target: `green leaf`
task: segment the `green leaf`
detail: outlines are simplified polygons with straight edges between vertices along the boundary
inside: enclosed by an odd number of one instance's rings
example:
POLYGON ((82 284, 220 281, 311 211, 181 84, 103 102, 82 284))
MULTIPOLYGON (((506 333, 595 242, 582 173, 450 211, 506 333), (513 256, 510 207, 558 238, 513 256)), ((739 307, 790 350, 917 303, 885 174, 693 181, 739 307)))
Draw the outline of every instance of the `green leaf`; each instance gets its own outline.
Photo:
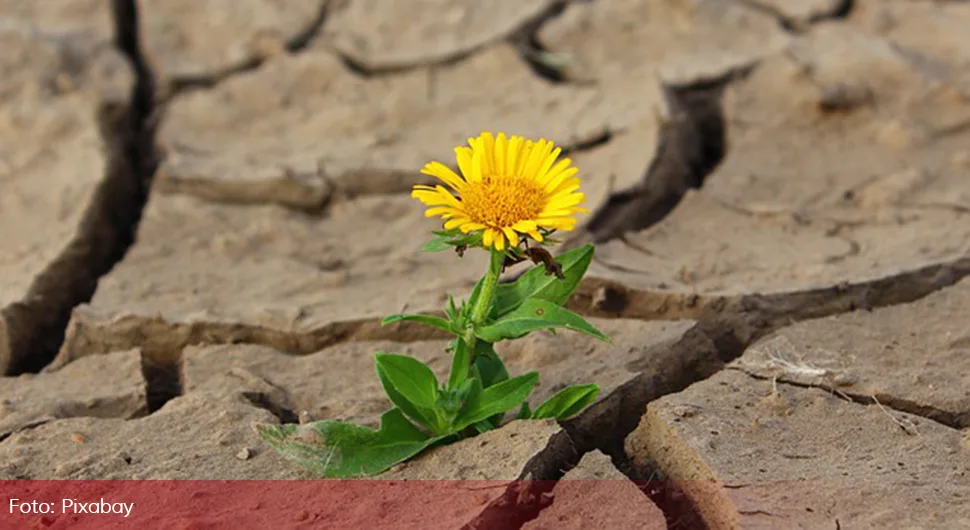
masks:
POLYGON ((470 357, 467 345, 463 339, 458 338, 452 361, 448 385, 448 388, 453 389, 457 388, 466 381, 469 373, 470 363, 470 357))
POLYGON ((431 397, 430 405, 427 404, 428 397, 427 387, 433 384, 436 393, 437 382, 433 372, 430 373, 431 382, 426 381, 429 369, 417 360, 407 358, 422 366, 425 370, 415 367, 418 379, 403 373, 399 370, 395 370, 398 364, 415 365, 406 361, 401 363, 398 358, 405 356, 393 355, 380 351, 376 354, 375 362, 376 372, 383 387, 391 402, 399 408, 406 416, 433 431, 438 432, 441 426, 434 408, 437 401, 436 396, 431 397), (426 404, 418 405, 400 389, 395 380, 406 386, 412 386, 419 387, 412 392, 421 395, 417 398, 426 404), (385 357, 394 357, 389 361, 385 357), (388 365, 392 366, 389 373, 388 365))
POLYGON ((383 326, 402 321, 412 321, 438 328, 451 333, 455 333, 451 323, 449 321, 442 318, 430 315, 412 314, 395 314, 385 317, 380 324, 383 326))
POLYGON ((291 424, 283 425, 254 425, 255 429, 262 439, 286 458, 316 473, 333 478, 351 478, 378 474, 416 455, 429 446, 447 437, 430 437, 408 421, 399 409, 395 408, 382 414, 378 430, 332 420, 319 421, 302 425, 291 424))
POLYGON ((471 317, 465 313, 467 308, 467 313, 471 313, 471 308, 475 307, 476 304, 481 292, 485 278, 484 274, 475 285, 469 296, 467 302, 462 302, 462 307, 461 314, 467 319, 471 317))
POLYGON ((400 393, 412 403, 419 407, 434 408, 438 391, 438 382, 432 370, 419 360, 409 356, 380 352, 375 355, 376 364, 387 376, 389 380, 400 393))
POLYGON ((436 237, 431 240, 427 242, 419 249, 423 252, 440 252, 454 247, 452 245, 448 244, 446 239, 440 237, 436 237))
POLYGON ((442 418, 442 425, 439 430, 439 434, 445 434, 451 432, 450 426, 463 409, 467 401, 467 397, 474 389, 474 380, 470 379, 466 379, 461 385, 456 388, 450 388, 442 390, 438 394, 436 405, 436 409, 438 417, 442 418))
POLYGON ((498 356, 492 344, 482 341, 476 341, 476 357, 475 366, 478 371, 483 387, 487 388, 508 379, 509 375, 503 362, 498 356))
POLYGON ((449 293, 448 298, 448 305, 445 310, 447 318, 452 322, 456 322, 458 319, 458 310, 455 303, 454 298, 449 293))
POLYGON ((554 275, 547 275, 544 265, 536 265, 512 283, 497 285, 493 305, 490 315, 493 319, 497 319, 516 309, 527 299, 541 299, 562 305, 569 299, 581 280, 591 262, 594 252, 594 246, 590 244, 566 252, 556 258, 562 267, 564 279, 560 280, 554 275))
POLYGON ((449 230, 437 231, 433 232, 436 236, 423 245, 421 250, 427 252, 437 252, 464 245, 470 247, 482 246, 482 232, 478 231, 466 234, 456 228, 449 230))
POLYGON ((458 431, 498 414, 504 413, 518 406, 526 400, 539 379, 538 372, 532 372, 501 382, 483 390, 479 393, 471 392, 467 398, 466 407, 456 420, 453 428, 458 431))
POLYGON ((528 402, 523 402, 518 413, 515 418, 521 420, 530 419, 532 416, 528 402))
MULTIPOLYGON (((466 394, 464 403, 458 415, 452 420, 452 429, 457 432, 462 430, 464 427, 457 427, 458 421, 467 415, 468 411, 477 406, 480 397, 483 390, 483 386, 480 378, 473 377, 468 380, 469 386, 469 390, 466 394)), ((486 419, 481 421, 488 421, 487 417, 486 419)), ((482 432, 480 428, 478 432, 482 432)))
MULTIPOLYGON (((473 370, 477 375, 484 387, 487 388, 508 379, 509 375, 504 363, 495 351, 493 345, 484 341, 478 340, 476 343, 476 358, 473 370)), ((488 419, 493 428, 501 424, 503 414, 500 413, 488 419)))
POLYGON ((499 321, 477 329, 475 334, 481 339, 492 343, 507 339, 513 339, 521 337, 532 331, 560 327, 584 333, 604 341, 610 342, 608 337, 580 316, 550 301, 537 299, 529 299, 499 321))
POLYGON ((477 432, 481 434, 496 429, 496 424, 490 419, 486 419, 476 423, 472 426, 477 430, 477 432))
POLYGON ((552 418, 564 420, 577 414, 594 402, 599 392, 599 387, 593 383, 585 385, 575 385, 564 388, 539 406, 532 414, 532 419, 552 418))

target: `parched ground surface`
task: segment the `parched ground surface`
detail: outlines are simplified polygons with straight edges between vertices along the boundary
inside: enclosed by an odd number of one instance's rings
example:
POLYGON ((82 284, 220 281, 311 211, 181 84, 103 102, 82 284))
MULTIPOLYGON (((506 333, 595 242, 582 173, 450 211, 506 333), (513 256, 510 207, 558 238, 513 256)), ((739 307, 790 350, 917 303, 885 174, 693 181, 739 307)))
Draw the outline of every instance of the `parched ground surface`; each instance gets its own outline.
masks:
POLYGON ((371 369, 373 351, 411 353, 443 375, 449 369, 444 337, 411 325, 378 326, 387 312, 440 310, 446 293, 464 297, 486 265, 481 255, 417 252, 435 224, 408 195, 423 162, 450 159, 451 149, 484 129, 547 138, 565 146, 580 171, 591 211, 564 246, 597 243, 595 261, 570 305, 614 338, 609 345, 573 335, 538 333, 498 348, 512 372, 541 371, 537 402, 568 384, 592 382, 603 388, 597 403, 567 423, 515 422, 485 436, 433 451, 379 478, 488 480, 505 483, 469 504, 456 498, 448 526, 502 523, 525 528, 963 528, 970 524, 970 221, 970 4, 921 0, 534 0, 503 3, 465 0, 222 0, 137 2, 0 0, 0 249, 0 479, 312 479, 266 448, 249 424, 339 418, 372 426, 387 405, 371 369), (513 481, 526 477, 555 481, 534 495, 512 495, 513 481))

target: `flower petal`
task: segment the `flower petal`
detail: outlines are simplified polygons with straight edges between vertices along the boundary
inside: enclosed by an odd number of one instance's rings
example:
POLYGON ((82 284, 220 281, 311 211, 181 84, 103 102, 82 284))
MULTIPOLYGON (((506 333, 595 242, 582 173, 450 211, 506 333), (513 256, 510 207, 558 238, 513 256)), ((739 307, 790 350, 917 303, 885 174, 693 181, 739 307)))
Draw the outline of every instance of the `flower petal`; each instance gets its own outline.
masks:
POLYGON ((538 174, 538 170, 552 148, 552 143, 544 139, 540 139, 533 148, 521 174, 522 177, 534 180, 538 174))
POLYGON ((549 201, 546 206, 546 209, 551 210, 558 210, 573 207, 583 202, 585 198, 584 193, 573 193, 562 197, 558 197, 549 201))
POLYGON ((449 201, 443 196, 435 191, 417 190, 413 190, 411 196, 414 198, 419 200, 428 206, 434 206, 451 205, 449 201))
POLYGON ((525 140, 518 157, 517 163, 513 173, 517 176, 524 176, 524 169, 535 146, 535 142, 529 140, 525 140))
POLYGON ((574 177, 565 180, 549 193, 549 199, 551 200, 559 195, 567 194, 580 188, 581 183, 579 178, 574 177))
POLYGON ((487 227, 484 224, 472 222, 468 222, 460 226, 460 230, 464 233, 468 233, 477 230, 481 230, 487 227))
MULTIPOLYGON (((550 193, 557 188, 564 182, 573 177, 578 173, 578 168, 572 167, 566 167, 561 171, 549 177, 544 188, 547 193, 550 193)), ((564 161, 569 161, 569 159, 564 159, 564 161)), ((557 168, 553 168, 554 171, 557 168)), ((550 173, 554 173, 551 170, 550 173)))
POLYGON ((453 207, 447 206, 442 207, 433 207, 428 209, 424 212, 425 217, 433 217, 438 215, 449 214, 455 211, 453 207))
POLYGON ((494 237, 494 231, 490 228, 486 228, 483 233, 483 245, 486 247, 491 247, 493 243, 494 237))
POLYGON ((454 171, 443 164, 439 162, 430 162, 423 167, 421 173, 439 178, 451 187, 456 191, 460 191, 463 186, 464 182, 454 171))
POLYGON ((519 245, 520 241, 518 234, 511 228, 507 227, 503 227, 502 230, 505 235, 508 239, 510 248, 516 247, 519 245))
POLYGON ((536 221, 538 222, 544 219, 556 218, 561 217, 566 217, 572 215, 574 212, 574 208, 563 208, 555 210, 545 210, 537 216, 536 221))
POLYGON ((442 186, 438 185, 433 190, 415 187, 411 194, 413 198, 420 200, 428 206, 449 205, 459 209, 463 210, 462 204, 446 189, 442 186))
POLYGON ((576 225, 576 219, 571 217, 552 217, 554 218, 540 219, 537 224, 542 227, 553 228, 567 231, 571 231, 576 225))
POLYGON ((496 250, 502 251, 505 247, 505 238, 502 231, 498 230, 495 230, 494 245, 496 250))
POLYGON ((539 168, 534 178, 535 178, 536 182, 543 182, 544 177, 561 153, 562 149, 557 146, 552 152, 548 154, 539 168))
POLYGON ((466 224, 471 223, 471 220, 466 217, 455 217, 455 218, 447 220, 444 225, 445 230, 450 230, 454 228, 458 228, 466 224))
POLYGON ((482 176, 485 178, 495 174, 494 158, 495 146, 495 139, 491 132, 484 132, 479 136, 478 143, 478 148, 482 153, 482 176))
POLYGON ((506 172, 506 163, 508 152, 508 148, 506 136, 504 133, 499 133, 496 139, 494 157, 494 167, 496 175, 505 176, 509 173, 506 172))
POLYGON ((536 180, 538 184, 548 190, 554 189, 548 185, 558 176, 560 176, 565 170, 566 172, 573 161, 569 158, 564 158, 556 163, 543 175, 536 180))
POLYGON ((506 163, 506 176, 518 176, 517 170, 520 156, 523 144, 524 138, 520 136, 512 136, 509 143, 508 153, 506 163))
POLYGON ((477 141, 476 144, 476 148, 472 149, 472 170, 468 177, 468 181, 478 183, 482 181, 483 173, 484 170, 483 151, 477 147, 477 141))
POLYGON ((513 224, 512 228, 518 232, 527 233, 537 230, 537 223, 533 220, 523 220, 513 224))
POLYGON ((462 174, 465 178, 467 180, 472 172, 472 157, 473 151, 471 148, 462 146, 463 147, 456 147, 454 151, 455 151, 457 163, 462 174))

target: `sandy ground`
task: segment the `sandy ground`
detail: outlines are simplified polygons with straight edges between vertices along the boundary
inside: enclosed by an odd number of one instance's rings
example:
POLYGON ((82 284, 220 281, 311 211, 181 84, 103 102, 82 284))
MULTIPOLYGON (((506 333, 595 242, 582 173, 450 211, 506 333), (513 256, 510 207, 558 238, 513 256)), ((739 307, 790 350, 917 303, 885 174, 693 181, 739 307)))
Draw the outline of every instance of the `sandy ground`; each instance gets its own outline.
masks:
MULTIPOLYGON (((291 422, 301 413, 374 425, 385 405, 369 356, 378 349, 413 354, 443 375, 449 366, 443 337, 414 326, 378 326, 385 313, 440 310, 445 294, 467 295, 486 263, 481 255, 423 254, 417 250, 436 224, 408 194, 426 160, 451 160, 451 148, 484 129, 551 139, 570 150, 592 210, 564 246, 597 243, 594 264, 570 305, 614 337, 612 346, 572 335, 539 333, 497 348, 513 372, 541 371, 537 402, 568 384, 594 382, 603 388, 597 404, 566 424, 516 423, 489 434, 487 452, 476 439, 436 450, 387 475, 387 479, 557 479, 524 526, 678 528, 947 528, 970 526, 970 225, 970 4, 907 0, 597 0, 593 1, 331 0, 140 1, 136 13, 129 2, 0 0, 0 306, 0 479, 309 479, 259 442, 249 423, 291 422), (609 490, 575 486, 591 480, 612 482, 609 490)), ((503 519, 498 491, 480 506, 455 513, 454 525, 503 519)))

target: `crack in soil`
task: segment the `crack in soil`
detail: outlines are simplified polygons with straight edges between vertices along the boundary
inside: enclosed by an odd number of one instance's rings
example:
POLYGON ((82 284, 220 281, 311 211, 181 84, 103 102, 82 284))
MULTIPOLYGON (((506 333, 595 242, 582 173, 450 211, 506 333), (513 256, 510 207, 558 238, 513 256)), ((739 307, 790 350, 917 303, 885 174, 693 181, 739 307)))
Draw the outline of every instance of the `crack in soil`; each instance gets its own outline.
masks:
MULTIPOLYGON (((192 75, 173 76, 168 81, 163 98, 168 101, 184 92, 199 89, 209 89, 214 87, 230 78, 257 69, 271 57, 253 55, 236 64, 229 65, 215 72, 192 75)), ((283 47, 286 53, 295 54, 305 50, 315 39, 320 33, 332 9, 339 0, 325 0, 321 4, 317 14, 311 22, 304 29, 283 42, 283 47)))
POLYGON ((4 442, 5 440, 14 435, 19 433, 35 429, 46 424, 64 418, 48 418, 29 423, 9 432, 0 433, 0 443, 4 442))
POLYGON ((794 19, 786 15, 778 8, 770 5, 764 4, 759 0, 734 0, 742 5, 775 18, 782 29, 793 34, 802 34, 810 30, 812 25, 826 21, 843 19, 848 17, 855 7, 855 0, 841 0, 832 10, 815 14, 804 20, 794 19))
POLYGON ((689 189, 701 188, 706 177, 718 166, 726 152, 726 128, 721 98, 725 88, 739 73, 733 72, 721 78, 682 86, 665 86, 665 96, 672 115, 663 125, 654 157, 640 184, 632 190, 611 194, 606 203, 592 215, 584 230, 568 240, 562 247, 562 251, 579 246, 587 242, 601 243, 622 237, 625 233, 645 229, 661 221, 674 209, 689 189))
POLYGON ((943 410, 929 405, 925 405, 897 396, 881 392, 864 394, 847 390, 836 385, 823 382, 816 384, 796 382, 783 377, 770 377, 754 373, 741 367, 729 367, 729 369, 743 373, 755 379, 773 381, 793 387, 808 389, 817 389, 826 391, 848 402, 867 406, 872 405, 882 406, 895 411, 921 417, 952 429, 959 430, 970 427, 970 412, 958 412, 943 410))
MULTIPOLYGON (((102 354, 139 347, 155 352, 180 352, 183 348, 194 345, 245 344, 263 345, 293 355, 307 355, 340 343, 375 340, 389 340, 403 343, 449 337, 446 332, 409 322, 401 322, 383 328, 380 317, 333 322, 315 329, 304 331, 289 331, 236 322, 170 322, 159 316, 150 317, 137 315, 130 315, 113 319, 103 324, 99 322, 93 324, 86 322, 83 314, 77 314, 71 324, 72 329, 57 360, 46 369, 55 370, 83 356, 102 354)), ((153 353, 151 357, 163 359, 174 359, 176 355, 165 353, 153 353)))
POLYGON ((707 526, 693 502, 674 481, 666 480, 660 470, 651 466, 638 466, 624 453, 611 456, 614 466, 631 480, 646 497, 663 512, 667 525, 668 530, 685 529, 705 529, 707 526))
POLYGON ((37 372, 53 359, 61 345, 73 308, 90 300, 100 279, 120 260, 133 242, 158 161, 154 146, 155 124, 154 106, 155 88, 154 79, 139 48, 139 33, 137 23, 137 7, 134 0, 112 0, 112 8, 116 48, 126 56, 135 74, 135 82, 128 102, 102 101, 98 106, 97 119, 107 159, 105 174, 84 214, 74 238, 60 254, 31 284, 27 298, 5 309, 3 316, 8 323, 9 364, 5 369, 7 375, 37 372))
POLYGON ((534 74, 552 83, 591 84, 568 80, 561 67, 556 64, 554 53, 541 44, 538 35, 543 26, 563 13, 570 2, 569 0, 564 0, 551 4, 547 10, 532 20, 528 21, 506 39, 517 51, 520 57, 529 67, 534 74))
POLYGON ((461 530, 483 530, 496 528, 513 530, 521 528, 524 524, 539 517, 540 513, 553 503, 552 489, 568 470, 576 466, 585 452, 577 452, 574 442, 568 432, 560 432, 551 437, 545 448, 526 463, 518 478, 509 485, 503 495, 487 507, 471 522, 463 526, 461 530))
POLYGON ((706 295, 680 292, 656 291, 628 287, 616 281, 591 276, 583 279, 579 286, 567 303, 567 308, 588 317, 617 318, 644 320, 677 320, 684 319, 695 320, 728 311, 740 296, 706 295))
POLYGON ((183 349, 189 346, 229 344, 252 344, 266 346, 291 355, 308 355, 340 343, 374 340, 390 340, 403 343, 446 338, 450 336, 446 332, 409 322, 402 322, 384 327, 379 318, 371 318, 334 322, 319 328, 302 332, 279 330, 241 323, 209 322, 180 323, 167 321, 161 316, 148 317, 131 315, 113 319, 103 324, 86 322, 84 313, 79 312, 73 316, 67 338, 56 359, 43 370, 54 371, 79 358, 89 355, 99 355, 136 348, 141 348, 144 374, 150 412, 156 411, 173 398, 182 395, 183 381, 181 373, 183 349))
POLYGON ((267 411, 274 415, 282 424, 295 424, 300 422, 299 415, 291 409, 279 403, 270 396, 261 392, 243 392, 241 395, 252 405, 267 411))
MULTIPOLYGON (((945 263, 932 265, 893 276, 854 284, 772 295, 747 295, 731 298, 722 312, 704 316, 676 342, 654 346, 642 363, 628 367, 640 373, 578 416, 563 423, 581 453, 599 449, 621 463, 625 459, 624 440, 636 427, 649 403, 666 395, 677 392, 724 369, 727 363, 739 357, 752 343, 774 331, 800 321, 855 311, 913 302, 951 285, 970 275, 970 256, 945 263)), ((674 508, 657 504, 666 513, 674 513, 674 508)))
POLYGON ((428 61, 417 60, 411 63, 393 66, 370 67, 348 55, 337 50, 331 49, 349 71, 363 78, 370 78, 415 70, 425 69, 433 72, 437 68, 455 64, 479 53, 497 43, 506 42, 510 44, 517 50, 533 72, 540 77, 549 81, 556 82, 552 77, 547 76, 547 72, 539 71, 533 61, 528 58, 531 41, 536 40, 535 45, 539 46, 535 36, 541 26, 551 19, 559 15, 572 0, 559 0, 551 5, 544 11, 522 22, 508 34, 464 50, 459 50, 440 58, 428 61))
POLYGON ((148 347, 143 347, 141 353, 141 360, 142 374, 145 382, 147 413, 151 414, 159 410, 170 400, 181 395, 183 389, 182 350, 169 351, 148 347))

